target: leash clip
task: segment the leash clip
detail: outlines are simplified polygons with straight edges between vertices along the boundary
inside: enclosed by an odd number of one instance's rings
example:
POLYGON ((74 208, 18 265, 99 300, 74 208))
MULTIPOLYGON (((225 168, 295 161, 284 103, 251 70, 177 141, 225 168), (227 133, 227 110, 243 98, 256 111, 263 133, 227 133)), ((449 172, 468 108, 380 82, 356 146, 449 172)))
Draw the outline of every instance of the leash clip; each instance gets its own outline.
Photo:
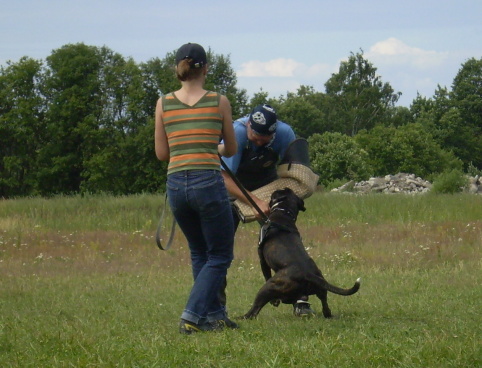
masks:
POLYGON ((259 236, 258 247, 261 247, 263 243, 267 233, 268 233, 269 229, 271 226, 271 222, 268 218, 261 227, 260 230, 259 236))

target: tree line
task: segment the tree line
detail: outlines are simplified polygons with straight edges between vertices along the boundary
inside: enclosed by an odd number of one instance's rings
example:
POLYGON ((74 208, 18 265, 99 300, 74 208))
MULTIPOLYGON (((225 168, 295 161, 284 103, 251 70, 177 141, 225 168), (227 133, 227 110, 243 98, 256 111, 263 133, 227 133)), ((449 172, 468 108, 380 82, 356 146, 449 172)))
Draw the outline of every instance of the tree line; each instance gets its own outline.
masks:
MULTIPOLYGON (((180 87, 173 72, 175 49, 164 57, 138 63, 105 47, 96 47, 80 43, 66 45, 53 51, 44 61, 25 57, 0 67, 0 197, 8 197, 105 192, 118 195, 146 192, 164 192, 167 164, 157 161, 154 152, 154 109, 158 97, 180 87)), ((234 119, 246 114, 258 103, 268 103, 276 108, 279 118, 292 125, 297 136, 309 139, 312 168, 320 175, 320 183, 325 185, 338 180, 364 180, 371 176, 409 172, 426 178, 450 170, 480 174, 482 166, 482 59, 471 58, 462 64, 450 89, 439 86, 432 97, 417 96, 409 107, 395 106, 401 94, 397 92, 377 74, 377 68, 365 58, 362 50, 352 54, 325 83, 323 93, 312 86, 302 86, 294 93, 273 97, 262 89, 249 99, 245 90, 237 87, 237 80, 229 56, 217 54, 208 49, 210 64, 206 88, 227 95, 232 105, 234 119)))

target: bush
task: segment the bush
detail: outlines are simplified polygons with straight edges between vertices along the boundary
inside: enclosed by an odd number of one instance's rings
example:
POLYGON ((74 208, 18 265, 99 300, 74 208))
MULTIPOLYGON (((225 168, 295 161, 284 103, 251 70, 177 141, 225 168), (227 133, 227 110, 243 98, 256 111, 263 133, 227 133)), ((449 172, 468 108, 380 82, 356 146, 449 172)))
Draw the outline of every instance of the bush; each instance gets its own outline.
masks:
POLYGON ((433 193, 447 193, 451 194, 463 191, 464 187, 468 184, 468 180, 465 174, 459 170, 455 169, 450 171, 446 171, 438 175, 433 179, 433 183, 431 191, 433 193))
POLYGON ((370 163, 373 168, 376 176, 383 176, 390 173, 406 172, 413 173, 417 176, 426 177, 434 173, 439 173, 450 170, 462 169, 462 162, 457 158, 451 152, 443 150, 430 133, 425 130, 421 124, 408 124, 397 128, 391 127, 378 126, 370 131, 361 131, 355 138, 357 142, 368 154, 370 159, 370 163))
POLYGON ((362 149, 352 137, 339 133, 334 133, 326 132, 321 135, 317 134, 312 135, 308 140, 310 148, 310 158, 312 169, 320 175, 320 181, 323 185, 328 186, 330 182, 337 180, 345 180, 345 182, 351 180, 359 181, 368 179, 372 174, 372 169, 368 162, 368 153, 362 149))

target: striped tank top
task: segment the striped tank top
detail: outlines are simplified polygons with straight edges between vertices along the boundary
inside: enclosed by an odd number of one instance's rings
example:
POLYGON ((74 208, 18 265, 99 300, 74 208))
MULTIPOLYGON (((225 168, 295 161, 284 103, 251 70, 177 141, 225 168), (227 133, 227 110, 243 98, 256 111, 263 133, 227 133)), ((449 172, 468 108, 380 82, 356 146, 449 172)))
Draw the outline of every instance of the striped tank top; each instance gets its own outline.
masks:
POLYGON ((162 97, 163 112, 162 117, 168 141, 170 153, 170 159, 167 174, 185 170, 198 170, 209 169, 220 170, 220 162, 218 154, 218 146, 222 130, 223 119, 219 108, 220 94, 208 91, 194 106, 189 106, 178 100, 174 93, 170 93, 162 97))

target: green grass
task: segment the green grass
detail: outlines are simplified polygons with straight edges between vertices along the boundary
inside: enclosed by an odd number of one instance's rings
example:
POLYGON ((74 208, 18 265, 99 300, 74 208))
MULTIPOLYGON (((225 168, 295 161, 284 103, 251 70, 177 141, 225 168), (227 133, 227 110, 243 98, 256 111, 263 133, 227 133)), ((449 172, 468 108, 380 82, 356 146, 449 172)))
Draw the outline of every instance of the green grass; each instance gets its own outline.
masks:
MULTIPOLYGON (((255 321, 240 321, 241 330, 185 336, 178 334, 178 322, 192 283, 187 248, 182 236, 178 234, 173 248, 165 253, 157 249, 153 237, 163 198, 159 196, 106 197, 66 197, 50 199, 20 199, 0 202, 0 367, 435 367, 482 367, 482 197, 466 195, 380 195, 358 196, 317 193, 306 201, 307 212, 300 214, 298 223, 306 247, 329 281, 343 287, 351 286, 357 277, 363 277, 360 292, 348 298, 329 294, 329 304, 336 318, 327 320, 320 316, 306 321, 293 317, 291 305, 266 306, 255 321)), ((228 306, 232 317, 245 314, 263 281, 256 254, 257 224, 246 224, 238 231, 234 260, 228 275, 228 306)), ((313 296, 310 300, 314 309, 321 315, 321 303, 313 296)))

